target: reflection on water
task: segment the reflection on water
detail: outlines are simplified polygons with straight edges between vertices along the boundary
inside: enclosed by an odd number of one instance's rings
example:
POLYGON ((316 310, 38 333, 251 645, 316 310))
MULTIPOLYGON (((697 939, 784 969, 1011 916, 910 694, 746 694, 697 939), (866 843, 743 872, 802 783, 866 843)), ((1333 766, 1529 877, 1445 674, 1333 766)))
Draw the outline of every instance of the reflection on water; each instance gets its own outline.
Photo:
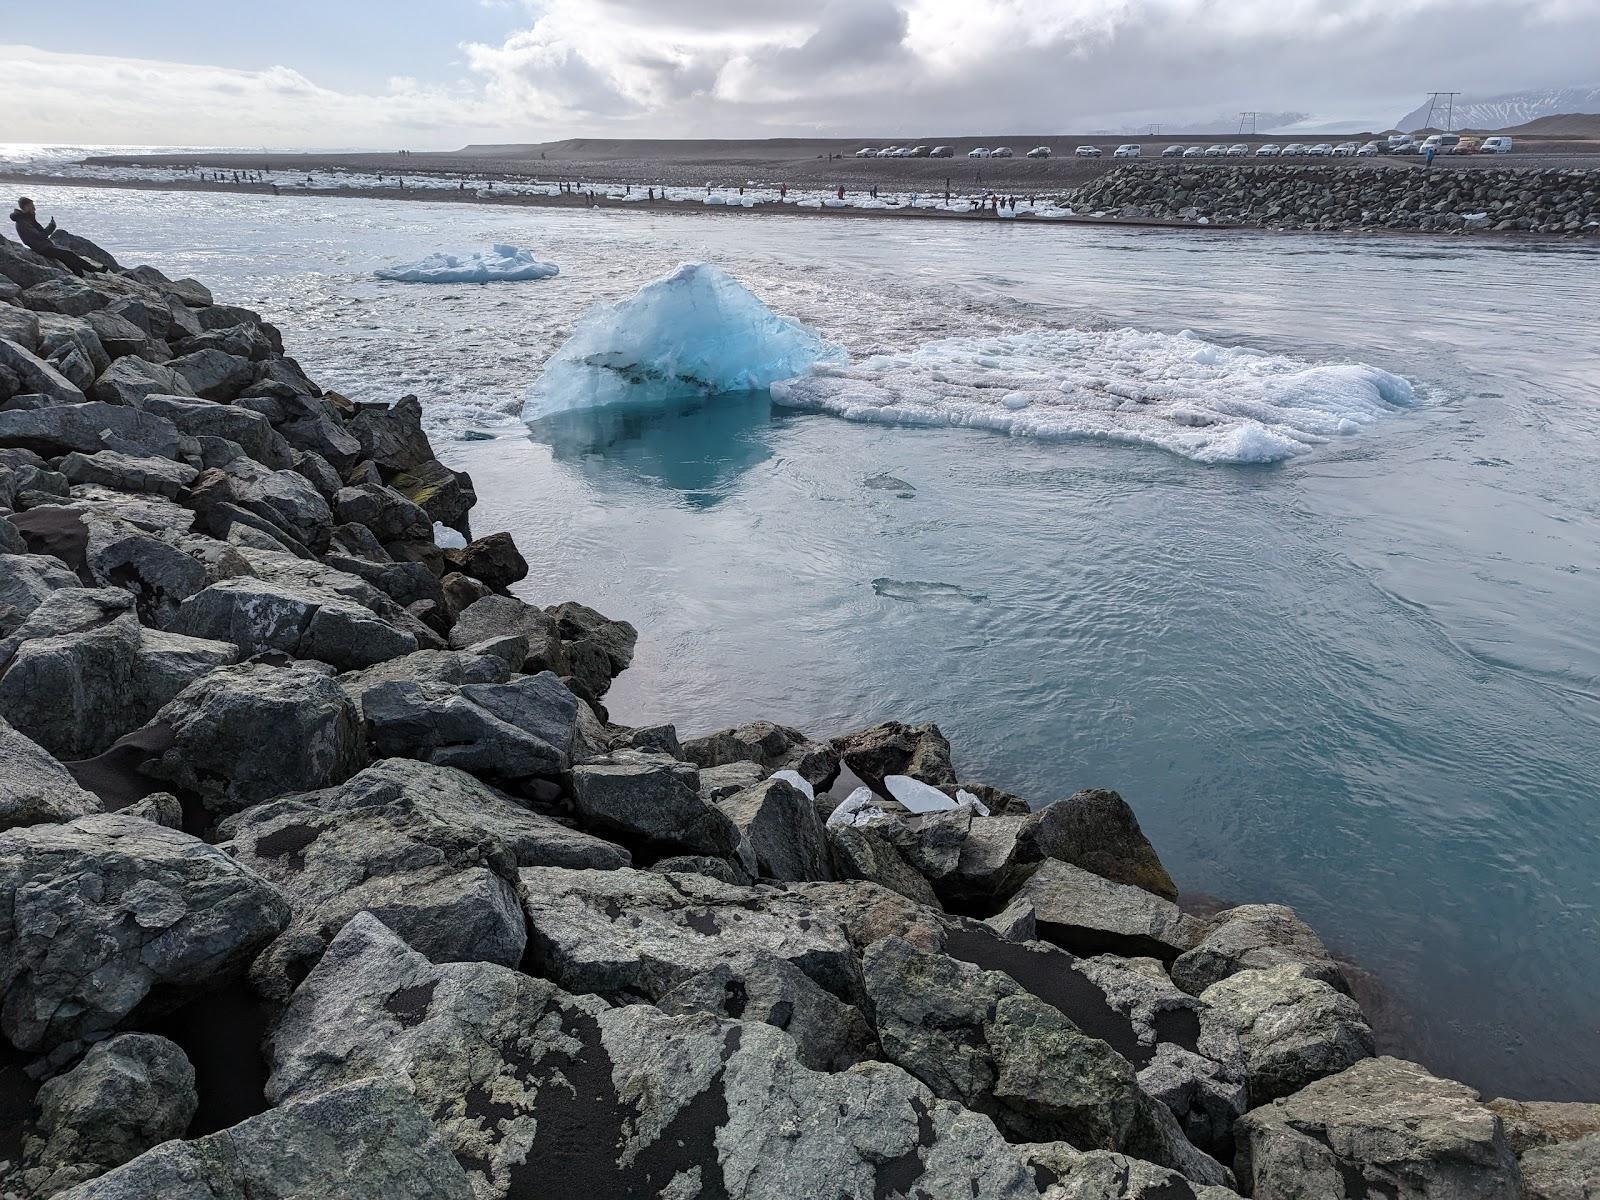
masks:
POLYGON ((556 461, 569 464, 593 478, 598 487, 611 485, 620 472, 678 494, 688 504, 707 508, 719 502, 741 474, 770 458, 773 450, 761 431, 774 419, 769 392, 759 391, 636 405, 615 404, 568 411, 529 422, 529 437, 550 447, 556 461))

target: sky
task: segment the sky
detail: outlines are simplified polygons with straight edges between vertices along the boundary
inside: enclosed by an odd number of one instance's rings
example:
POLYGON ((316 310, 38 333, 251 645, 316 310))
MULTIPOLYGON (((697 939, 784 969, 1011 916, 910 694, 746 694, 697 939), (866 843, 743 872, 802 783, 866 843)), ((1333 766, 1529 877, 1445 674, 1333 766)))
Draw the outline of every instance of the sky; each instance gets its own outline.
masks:
POLYGON ((1248 110, 1303 114, 1380 129, 1440 88, 1482 95, 1600 82, 1600 0, 809 0, 281 0, 252 4, 189 0, 56 0, 31 4, 2 0, 0 15, 0 141, 81 144, 450 149, 470 143, 536 142, 576 136, 653 137, 899 136, 1131 130, 1149 123, 1190 124, 1248 110))

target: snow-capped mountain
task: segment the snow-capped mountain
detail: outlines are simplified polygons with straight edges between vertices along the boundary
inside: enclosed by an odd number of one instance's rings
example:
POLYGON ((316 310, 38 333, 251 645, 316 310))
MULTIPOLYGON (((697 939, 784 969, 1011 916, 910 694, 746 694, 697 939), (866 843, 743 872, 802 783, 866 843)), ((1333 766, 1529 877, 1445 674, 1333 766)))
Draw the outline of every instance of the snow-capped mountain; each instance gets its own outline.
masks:
MULTIPOLYGON (((1600 114, 1600 84, 1539 91, 1528 91, 1495 96, 1456 96, 1451 124, 1456 129, 1500 129, 1513 127, 1540 117, 1571 113, 1600 114)), ((1395 128, 1406 131, 1422 128, 1428 122, 1429 104, 1425 102, 1396 122, 1395 128)), ((1443 128, 1447 116, 1442 106, 1435 109, 1432 123, 1434 127, 1443 128)))

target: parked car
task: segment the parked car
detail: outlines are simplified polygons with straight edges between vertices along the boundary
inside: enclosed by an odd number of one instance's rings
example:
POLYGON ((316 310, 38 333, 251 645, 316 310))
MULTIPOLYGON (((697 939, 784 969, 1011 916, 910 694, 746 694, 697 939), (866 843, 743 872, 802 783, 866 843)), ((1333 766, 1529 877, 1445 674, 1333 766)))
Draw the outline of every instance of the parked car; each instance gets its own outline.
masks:
POLYGON ((1162 157, 1180 157, 1184 155, 1186 149, 1181 145, 1170 145, 1162 151, 1162 157))
POLYGON ((1202 154, 1206 157, 1222 157, 1227 155, 1228 151, 1228 147, 1222 144, 1215 144, 1205 148, 1202 154))
POLYGON ((1207 153, 1204 147, 1197 145, 1193 145, 1186 148, 1183 152, 1182 157, 1187 158, 1196 158, 1204 156, 1207 153))
POLYGON ((1097 158, 1102 156, 1102 152, 1100 148, 1090 145, 1080 145, 1075 148, 1074 153, 1076 157, 1093 158, 1097 158))
POLYGON ((919 158, 931 157, 930 148, 925 145, 918 145, 911 150, 910 157, 919 158))
POLYGON ((1477 154, 1480 150, 1480 143, 1478 138, 1467 136, 1462 136, 1459 141, 1454 152, 1458 154, 1477 154))
POLYGON ((1244 157, 1249 155, 1249 148, 1247 144, 1239 143, 1228 147, 1226 152, 1228 156, 1235 157, 1244 157))
POLYGON ((1283 148, 1282 153, 1285 156, 1299 156, 1307 153, 1307 148, 1304 144, 1298 143, 1290 143, 1283 148))
POLYGON ((1355 155, 1359 147, 1356 142, 1351 141, 1341 143, 1332 148, 1332 155, 1342 157, 1350 157, 1355 155))
POLYGON ((1433 134, 1424 139, 1421 144, 1418 152, 1424 154, 1431 148, 1437 154, 1454 154, 1461 140, 1458 135, 1448 134, 1433 134))
POLYGON ((856 152, 854 156, 859 159, 876 157, 878 153, 877 148, 865 147, 856 152))
POLYGON ((1042 159, 1051 157, 1052 151, 1050 147, 1041 145, 1033 148, 1028 151, 1026 157, 1033 159, 1042 159))
POLYGON ((1319 143, 1308 148, 1305 152, 1308 156, 1315 156, 1320 157, 1331 156, 1333 152, 1333 148, 1331 144, 1325 143, 1319 143))
POLYGON ((954 157, 955 152, 953 148, 948 146, 940 145, 933 148, 930 153, 930 157, 935 158, 949 158, 954 157))
POLYGON ((1386 142, 1388 148, 1391 152, 1402 146, 1412 143, 1415 139, 1409 134, 1400 133, 1387 136, 1386 142))
POLYGON ((968 151, 967 157, 972 158, 987 158, 991 157, 991 152, 988 148, 978 147, 968 151))
POLYGON ((1420 143, 1410 138, 1397 142, 1391 141, 1389 153, 1396 155, 1414 155, 1422 153, 1420 143))
POLYGON ((1278 157, 1281 153, 1281 147, 1275 144, 1268 143, 1258 147, 1255 153, 1257 157, 1278 157))
POLYGON ((1362 157, 1370 157, 1379 155, 1380 151, 1380 147, 1378 143, 1374 141, 1369 141, 1361 146, 1355 151, 1356 155, 1362 157))
POLYGON ((1014 154, 1011 148, 1002 146, 992 149, 989 156, 993 158, 1013 158, 1014 154))
POLYGON ((1512 152, 1513 142, 1512 137, 1496 135, 1485 138, 1479 148, 1479 152, 1487 154, 1506 154, 1512 152))

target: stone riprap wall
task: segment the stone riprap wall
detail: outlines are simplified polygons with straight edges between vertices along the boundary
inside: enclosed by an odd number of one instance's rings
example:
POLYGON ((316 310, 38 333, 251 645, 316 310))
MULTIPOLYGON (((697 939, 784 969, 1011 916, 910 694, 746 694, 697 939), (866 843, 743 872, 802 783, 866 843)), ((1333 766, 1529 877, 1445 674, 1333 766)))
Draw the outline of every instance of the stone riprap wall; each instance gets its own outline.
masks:
POLYGON ((602 698, 635 649, 635 630, 574 602, 527 603, 541 589, 505 532, 440 550, 435 524, 471 535, 472 481, 437 462, 413 399, 355 403, 308 380, 261 317, 145 267, 75 279, 15 244, 0 244, 0 1197, 84 1200, 584 1200, 803 1197, 1216 1200, 1231 1196, 1569 1197, 1595 1178, 1600 1106, 1497 1102, 1376 1050, 1372 1031, 1334 958, 1289 908, 1254 904, 1195 919, 1120 795, 1063 785, 1042 809, 966 778, 937 726, 887 723, 825 739, 759 720, 699 737, 611 723, 602 698), (851 776, 861 784, 842 805, 826 789, 851 776))
POLYGON ((1297 166, 1274 163, 1270 165, 1130 165, 1116 168, 1066 197, 1079 214, 1099 213, 1126 218, 1200 221, 1214 224, 1314 230, 1386 229, 1432 232, 1497 231, 1585 237, 1600 236, 1600 170, 1459 169, 1355 165, 1297 166))

